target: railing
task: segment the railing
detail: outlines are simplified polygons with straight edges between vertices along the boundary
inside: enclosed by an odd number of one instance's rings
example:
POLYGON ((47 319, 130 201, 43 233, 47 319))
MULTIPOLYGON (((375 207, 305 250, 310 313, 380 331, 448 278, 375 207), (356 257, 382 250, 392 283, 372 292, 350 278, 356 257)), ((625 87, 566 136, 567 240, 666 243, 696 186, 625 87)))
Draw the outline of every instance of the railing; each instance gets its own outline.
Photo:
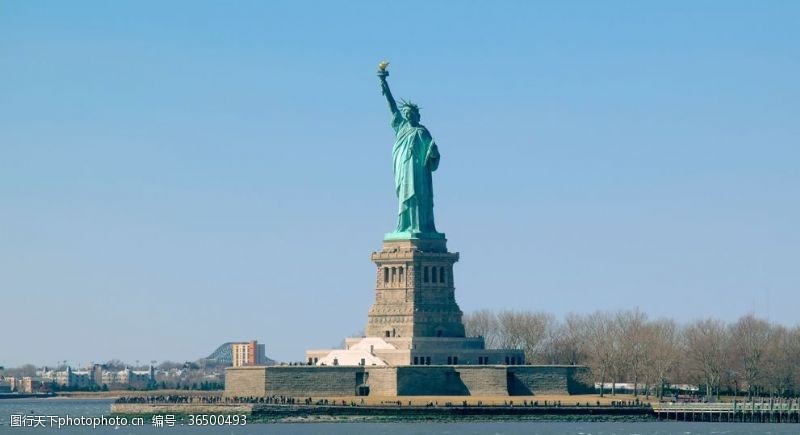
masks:
POLYGON ((769 411, 778 412, 800 412, 800 404, 796 403, 780 403, 758 402, 722 402, 720 403, 655 403, 651 405, 655 412, 693 412, 697 413, 702 412, 765 412, 769 411))
POLYGON ((652 404, 653 411, 659 419, 664 418, 668 419, 700 421, 783 422, 800 423, 800 402, 791 401, 789 402, 733 402, 711 403, 656 403, 652 404))

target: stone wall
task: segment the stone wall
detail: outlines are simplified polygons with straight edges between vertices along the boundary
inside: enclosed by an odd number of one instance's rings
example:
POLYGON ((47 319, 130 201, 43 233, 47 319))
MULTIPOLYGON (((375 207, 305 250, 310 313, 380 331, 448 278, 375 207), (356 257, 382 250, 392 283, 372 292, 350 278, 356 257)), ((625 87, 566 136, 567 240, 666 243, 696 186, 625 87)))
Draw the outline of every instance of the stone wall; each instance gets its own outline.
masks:
POLYGON ((468 390, 470 395, 480 395, 503 396, 508 395, 508 369, 504 366, 457 366, 456 370, 460 375, 461 380, 468 390))
POLYGON ((371 396, 472 395, 503 396, 508 395, 577 394, 590 392, 592 387, 580 380, 589 369, 581 366, 512 366, 498 365, 488 366, 466 365, 433 365, 427 366, 373 367, 345 366, 283 366, 227 368, 226 373, 225 396, 258 396, 325 397, 356 396, 360 385, 367 385, 371 396))
POLYGON ((399 396, 430 395, 469 395, 469 391, 467 387, 461 379, 460 375, 454 368, 454 366, 408 366, 404 367, 397 367, 397 393, 399 396))
POLYGON ((589 369, 582 366, 554 366, 508 366, 508 386, 509 394, 516 395, 559 394, 578 394, 586 392, 588 388, 580 379, 581 375, 589 369))
POLYGON ((266 388, 266 368, 257 366, 255 367, 239 367, 226 369, 225 376, 225 395, 242 397, 253 396, 262 397, 267 395, 266 388))
POLYGON ((369 396, 397 396, 397 369, 394 367, 378 367, 376 368, 368 368, 367 371, 368 375, 367 382, 369 386, 369 396))
POLYGON ((268 395, 276 395, 304 397, 356 396, 357 374, 363 375, 365 371, 363 367, 351 366, 285 366, 266 368, 266 390, 268 395))

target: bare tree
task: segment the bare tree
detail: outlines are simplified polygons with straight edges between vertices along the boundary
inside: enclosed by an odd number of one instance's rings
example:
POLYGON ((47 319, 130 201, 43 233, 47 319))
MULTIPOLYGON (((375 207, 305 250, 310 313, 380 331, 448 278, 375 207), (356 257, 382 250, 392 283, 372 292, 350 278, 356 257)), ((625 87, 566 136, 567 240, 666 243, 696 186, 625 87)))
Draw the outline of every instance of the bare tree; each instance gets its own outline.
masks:
POLYGON ((723 373, 726 367, 726 351, 728 344, 728 335, 726 327, 721 321, 714 319, 705 319, 690 324, 685 331, 688 356, 691 363, 691 370, 700 382, 705 385, 707 397, 713 394, 719 395, 719 388, 723 373))
POLYGON ((766 321, 756 318, 751 314, 740 318, 731 328, 732 348, 734 352, 736 366, 747 388, 749 398, 755 393, 762 379, 761 372, 764 363, 763 359, 768 345, 770 333, 770 325, 766 321))
POLYGON ((646 336, 647 332, 646 328, 647 316, 643 313, 637 310, 618 312, 615 317, 616 334, 618 342, 615 347, 619 349, 615 357, 619 381, 625 380, 621 377, 627 373, 634 384, 634 396, 638 396, 638 384, 646 369, 648 353, 650 343, 646 336))
POLYGON ((648 332, 647 337, 650 342, 648 348, 649 354, 648 363, 646 370, 648 377, 654 381, 657 389, 659 399, 663 398, 665 385, 670 378, 674 376, 680 360, 684 353, 682 336, 679 328, 675 321, 670 319, 661 319, 650 323, 647 328, 648 332))
POLYGON ((791 384, 793 387, 793 392, 796 394, 800 394, 800 324, 789 331, 787 341, 789 342, 790 354, 790 366, 792 371, 791 376, 791 384))
POLYGON ((563 326, 560 322, 555 321, 547 331, 547 335, 541 347, 539 358, 545 364, 564 364, 563 333, 564 335, 563 326))
POLYGON ((601 389, 600 397, 604 397, 604 386, 605 382, 611 375, 614 368, 614 354, 615 350, 613 346, 614 340, 613 334, 614 324, 612 317, 608 313, 602 312, 596 312, 586 317, 585 321, 586 333, 586 351, 589 357, 588 363, 594 375, 595 379, 600 381, 601 389))
POLYGON ((526 360, 530 363, 547 363, 547 355, 546 350, 550 345, 555 330, 557 326, 557 322, 555 318, 552 314, 543 312, 527 312, 524 318, 524 347, 526 354, 526 360))
POLYGON ((518 349, 522 349, 524 344, 522 324, 522 313, 515 311, 503 311, 497 314, 498 330, 498 335, 499 343, 501 348, 518 349))
POLYGON ((767 390, 774 394, 800 393, 800 326, 790 329, 774 325, 750 315, 741 318, 731 326, 714 319, 698 320, 682 328, 675 321, 667 319, 648 321, 647 315, 637 310, 612 313, 598 312, 588 315, 569 314, 560 323, 550 313, 508 310, 496 314, 486 309, 463 316, 467 335, 484 337, 488 348, 510 348, 523 350, 528 363, 589 365, 593 382, 611 383, 611 392, 615 395, 617 382, 633 381, 635 395, 640 393, 639 386, 643 384, 647 395, 654 386, 659 398, 663 398, 666 382, 693 382, 705 388, 706 394, 719 396, 721 389, 747 387, 749 396, 767 390))
POLYGON ((32 364, 26 364, 21 366, 13 368, 5 368, 5 375, 12 377, 32 377, 36 376, 36 367, 32 364))
POLYGON ((497 316, 500 332, 501 347, 523 349, 527 361, 531 363, 544 362, 544 350, 550 331, 555 326, 555 319, 550 313, 525 311, 501 311, 497 316))
POLYGON ((783 395, 789 391, 792 387, 793 381, 793 370, 792 363, 794 350, 792 345, 791 334, 784 326, 775 326, 771 328, 769 342, 765 345, 764 362, 761 370, 760 368, 762 385, 767 388, 771 394, 783 395))
POLYGON ((560 327, 561 333, 559 336, 560 340, 559 344, 561 348, 563 357, 562 363, 571 365, 584 364, 588 360, 587 345, 588 332, 585 318, 579 315, 572 313, 568 313, 560 327))
POLYGON ((483 337, 486 348, 492 349, 497 348, 499 341, 498 333, 499 329, 497 318, 493 312, 487 309, 483 309, 478 311, 464 315, 463 320, 467 337, 483 337))
POLYGON ((548 329, 547 336, 542 346, 542 350, 540 356, 544 364, 554 364, 575 365, 584 363, 586 361, 585 346, 585 323, 582 317, 575 314, 569 313, 563 322, 554 321, 548 329))

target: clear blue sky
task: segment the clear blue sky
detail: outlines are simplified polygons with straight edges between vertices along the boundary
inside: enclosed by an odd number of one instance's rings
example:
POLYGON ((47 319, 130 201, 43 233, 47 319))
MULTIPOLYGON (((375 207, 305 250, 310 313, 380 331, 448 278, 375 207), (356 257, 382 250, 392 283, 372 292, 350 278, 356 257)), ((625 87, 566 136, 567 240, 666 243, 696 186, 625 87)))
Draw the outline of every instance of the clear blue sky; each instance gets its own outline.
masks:
POLYGON ((686 321, 711 315, 728 321, 748 312, 785 324, 797 324, 800 298, 800 3, 791 1, 533 2, 124 2, 1 1, 0 12, 0 365, 57 362, 187 360, 205 356, 223 341, 259 339, 273 359, 302 360, 304 349, 337 345, 342 338, 363 328, 374 293, 374 267, 368 257, 394 225, 396 207, 391 170, 392 130, 375 74, 377 61, 389 59, 394 94, 422 105, 422 120, 439 144, 443 159, 434 177, 437 225, 462 257, 456 268, 457 299, 465 313, 481 308, 543 310, 557 314, 638 308, 654 317, 667 316, 686 321))

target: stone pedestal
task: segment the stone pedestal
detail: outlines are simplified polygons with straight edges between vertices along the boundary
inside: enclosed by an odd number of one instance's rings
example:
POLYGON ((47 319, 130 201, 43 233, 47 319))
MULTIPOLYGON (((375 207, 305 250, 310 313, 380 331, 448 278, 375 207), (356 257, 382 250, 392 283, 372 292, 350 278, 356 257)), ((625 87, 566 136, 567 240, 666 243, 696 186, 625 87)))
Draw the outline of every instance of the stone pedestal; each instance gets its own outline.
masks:
POLYGON ((344 349, 319 349, 306 351, 307 364, 321 366, 378 366, 499 365, 524 365, 524 353, 517 349, 486 349, 483 337, 466 337, 461 312, 455 300, 453 265, 459 260, 459 254, 448 252, 444 235, 437 233, 438 237, 385 238, 381 251, 372 253, 371 258, 377 267, 375 301, 369 312, 365 336, 348 338, 344 349))
POLYGON ((433 239, 384 240, 382 251, 373 253, 371 257, 377 268, 375 301, 369 312, 366 336, 387 338, 404 337, 464 337, 465 333, 462 321, 462 313, 455 300, 454 295, 453 264, 458 261, 459 253, 448 253, 445 238, 433 239))

